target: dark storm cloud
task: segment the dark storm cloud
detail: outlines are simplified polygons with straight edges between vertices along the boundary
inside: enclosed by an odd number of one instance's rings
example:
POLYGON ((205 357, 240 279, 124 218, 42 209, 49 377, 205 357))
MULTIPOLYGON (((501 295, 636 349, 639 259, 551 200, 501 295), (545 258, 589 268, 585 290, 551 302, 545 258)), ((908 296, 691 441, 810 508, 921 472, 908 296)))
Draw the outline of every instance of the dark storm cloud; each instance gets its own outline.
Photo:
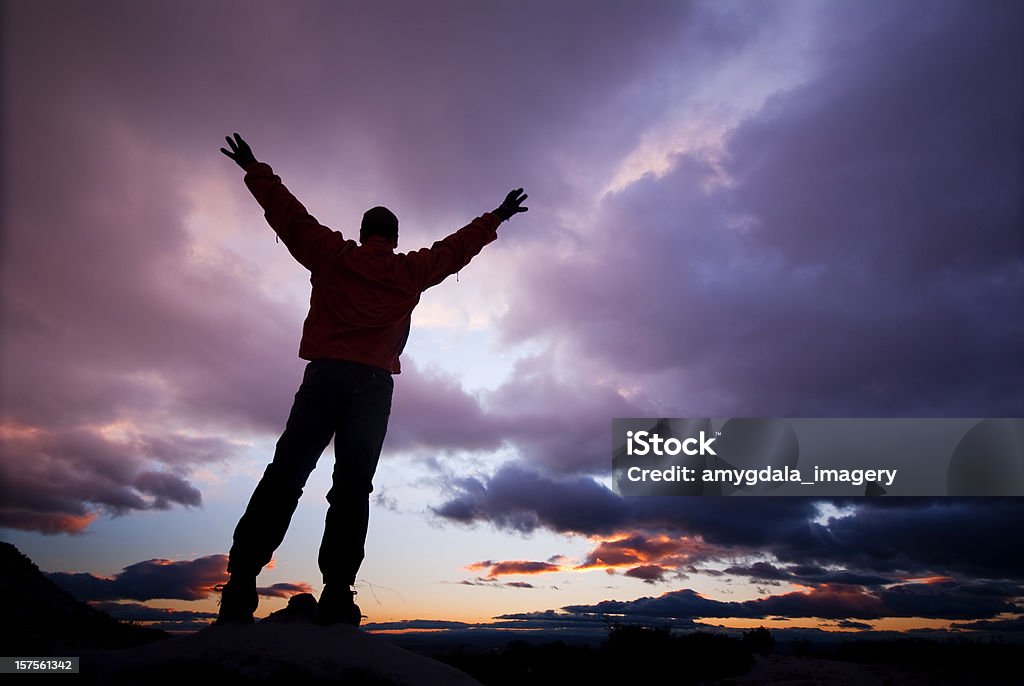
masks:
POLYGON ((856 506, 856 516, 837 519, 828 526, 829 535, 819 538, 814 545, 779 546, 778 553, 784 561, 801 562, 809 559, 843 559, 851 568, 869 570, 885 574, 901 570, 933 570, 940 574, 947 571, 988 578, 1020 579, 1024 564, 1024 550, 1005 545, 1005 532, 1020 530, 1024 525, 1024 506, 1018 498, 911 499, 890 501, 881 497, 856 506), (962 551, 951 557, 949 550, 962 551))
POLYGON ((725 573, 742 576, 749 576, 753 580, 759 581, 768 580, 787 580, 794 577, 791 573, 766 562, 757 562, 747 566, 739 566, 735 565, 722 570, 725 573))
POLYGON ((828 570, 815 565, 793 565, 781 568, 767 562, 760 561, 746 566, 734 565, 720 571, 730 574, 749 577, 753 581, 791 581, 796 583, 817 585, 826 584, 839 584, 863 586, 876 586, 892 583, 897 579, 871 574, 860 574, 847 571, 828 570))
POLYGON ((557 531, 583 531, 610 535, 628 514, 626 504, 607 489, 588 478, 579 477, 571 481, 548 479, 534 471, 507 463, 492 477, 485 481, 469 477, 458 480, 453 485, 457 495, 433 510, 436 514, 446 519, 466 524, 483 521, 508 529, 527 533, 545 525, 557 531))
POLYGON ((786 566, 737 568, 735 573, 762 572, 770 579, 789 575, 791 580, 814 584, 880 585, 896 573, 918 575, 955 573, 992 579, 1020 579, 1024 563, 1024 552, 1005 543, 1005 531, 1024 530, 1024 508, 1015 498, 931 498, 831 500, 827 502, 852 509, 850 515, 831 518, 827 524, 818 523, 819 509, 816 501, 805 498, 653 497, 621 498, 592 479, 555 477, 509 463, 488 480, 466 479, 457 485, 457 494, 433 511, 440 517, 464 524, 486 523, 508 530, 528 532, 541 528, 556 532, 609 537, 623 531, 649 531, 675 536, 699 536, 706 549, 697 560, 724 559, 737 555, 760 557, 769 553, 786 566), (824 571, 823 566, 841 568, 824 571), (961 552, 951 557, 951 549, 961 552))
POLYGON ((487 577, 477 577, 473 579, 464 579, 454 583, 467 586, 481 586, 495 588, 522 588, 531 589, 536 587, 528 582, 503 582, 492 576, 487 577))
POLYGON ((901 584, 877 591, 877 595, 892 613, 899 616, 938 616, 961 619, 996 615, 1002 612, 1021 612, 1020 602, 1024 597, 1024 589, 1018 584, 950 581, 909 584, 901 584))
POLYGON ((201 504, 201 495, 199 491, 182 479, 166 473, 150 472, 144 472, 136 478, 135 484, 139 491, 155 498, 153 505, 154 509, 167 509, 172 502, 180 503, 186 505, 196 506, 201 504))
POLYGON ((647 583, 652 583, 663 581, 666 574, 671 571, 657 565, 641 565, 628 570, 623 574, 628 577, 640 579, 647 583))
POLYGON ((690 618, 732 616, 749 616, 749 611, 740 603, 723 602, 705 598, 690 588, 669 592, 657 597, 645 597, 632 601, 620 601, 608 600, 592 605, 573 605, 562 608, 565 612, 582 614, 638 616, 648 618, 690 618))
POLYGON ((649 177, 605 199, 597 221, 573 259, 529 264, 521 297, 530 307, 510 307, 502 328, 509 341, 547 336, 597 359, 597 364, 658 383, 679 416, 1017 416, 1024 410, 1024 362, 1018 351, 1024 336, 1024 246, 1022 198, 1022 7, 1012 3, 988 4, 983 11, 967 3, 940 3, 922 16, 917 5, 899 3, 866 16, 860 5, 830 5, 817 29, 817 72, 805 85, 776 95, 726 137, 724 167, 732 183, 706 193, 701 184, 713 172, 706 161, 682 155, 673 171, 659 179, 649 177))
MULTIPOLYGON (((924 617, 942 619, 966 619, 1020 612, 1023 594, 1021 554, 1005 545, 1005 532, 1023 527, 1021 507, 1014 499, 878 499, 835 502, 849 507, 844 516, 830 518, 827 526, 811 521, 814 512, 778 509, 759 532, 757 516, 766 517, 760 499, 694 498, 637 498, 635 506, 607 512, 608 517, 621 516, 620 528, 643 528, 701 537, 712 551, 707 559, 755 558, 767 555, 793 564, 780 565, 762 561, 707 572, 735 574, 777 583, 786 581, 812 587, 807 591, 785 593, 743 602, 726 602, 705 598, 689 588, 635 601, 607 601, 587 606, 569 606, 547 615, 549 622, 562 622, 582 614, 605 618, 662 619, 693 619, 705 617, 765 618, 771 616, 874 620, 886 617, 924 617), (901 578, 941 574, 929 580, 900 582, 901 578), (750 524, 747 529, 729 524, 730 517, 750 524), (951 559, 950 548, 960 553, 951 559)), ((582 516, 562 529, 571 513, 536 509, 537 502, 567 502, 571 512, 581 496, 573 490, 596 495, 595 484, 549 479, 530 474, 530 488, 518 489, 499 484, 498 495, 516 492, 524 494, 518 502, 501 496, 497 519, 487 518, 489 489, 481 482, 472 502, 459 505, 462 512, 475 512, 478 519, 512 527, 545 527, 562 532, 597 534, 597 528, 581 528, 582 516), (525 494, 547 495, 538 501, 525 494)), ((641 549, 648 539, 636 535, 619 538, 623 544, 607 552, 641 549)), ((515 478, 515 472, 506 466, 495 478, 515 478)), ((811 506, 807 500, 784 499, 794 505, 811 506)), ((603 496, 610 506, 615 497, 607 491, 603 496)), ((616 527, 607 519, 602 519, 599 527, 616 527)))
POLYGON ((758 546, 784 538, 806 538, 810 532, 807 523, 817 512, 813 501, 796 498, 736 498, 732 499, 650 498, 621 498, 591 478, 551 476, 519 464, 507 463, 487 480, 467 478, 452 484, 456 492, 452 498, 434 510, 437 515, 461 523, 487 522, 503 528, 523 532, 544 528, 559 532, 609 536, 625 529, 638 529, 680 531, 690 528, 711 540, 710 532, 715 531, 715 538, 730 543, 758 546))
POLYGON ((726 617, 762 619, 776 615, 792 618, 856 619, 871 620, 887 617, 919 617, 951 619, 993 617, 1001 613, 1018 611, 1011 598, 981 597, 953 586, 937 591, 932 584, 904 584, 879 592, 848 588, 823 588, 805 592, 792 592, 746 601, 719 601, 703 597, 691 589, 672 591, 657 597, 645 597, 630 601, 605 601, 592 605, 575 605, 562 608, 567 613, 674 619, 690 619, 726 617))
POLYGON ((779 615, 790 617, 804 617, 878 619, 884 617, 971 618, 980 617, 992 617, 1004 612, 1014 611, 1015 607, 1011 598, 980 597, 952 586, 939 590, 932 584, 904 584, 874 592, 844 587, 832 587, 816 589, 808 593, 798 592, 771 596, 743 603, 758 616, 779 615))
POLYGON ((1002 620, 983 620, 971 622, 955 623, 951 625, 951 629, 992 631, 1005 632, 1019 632, 1024 631, 1024 616, 1015 618, 1002 620))

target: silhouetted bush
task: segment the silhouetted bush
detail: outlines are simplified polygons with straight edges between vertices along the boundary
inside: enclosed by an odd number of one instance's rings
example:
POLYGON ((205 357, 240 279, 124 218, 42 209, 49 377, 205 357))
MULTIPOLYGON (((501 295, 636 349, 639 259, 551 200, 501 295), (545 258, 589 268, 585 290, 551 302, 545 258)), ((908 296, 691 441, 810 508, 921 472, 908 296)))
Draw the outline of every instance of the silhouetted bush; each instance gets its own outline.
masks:
POLYGON ((743 633, 743 642, 750 652, 762 655, 770 655, 774 647, 774 639, 771 635, 768 629, 763 626, 743 633))

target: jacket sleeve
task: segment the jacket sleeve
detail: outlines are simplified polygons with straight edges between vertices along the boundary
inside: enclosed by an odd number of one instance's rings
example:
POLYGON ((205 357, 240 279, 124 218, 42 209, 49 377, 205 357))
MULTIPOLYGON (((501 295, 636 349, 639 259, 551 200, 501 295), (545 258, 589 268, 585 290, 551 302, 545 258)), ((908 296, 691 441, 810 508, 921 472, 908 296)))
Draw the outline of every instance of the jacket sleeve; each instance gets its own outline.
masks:
POLYGON ((445 238, 436 242, 430 248, 426 248, 406 254, 406 268, 413 283, 418 290, 422 291, 440 283, 447 277, 463 268, 488 244, 497 238, 497 228, 502 220, 495 214, 488 212, 472 221, 471 223, 445 238))
POLYGON ((245 184, 264 210, 267 222, 281 239, 294 258, 311 272, 316 271, 325 263, 330 254, 344 242, 343 235, 320 224, 291 193, 267 163, 257 162, 246 166, 245 184))

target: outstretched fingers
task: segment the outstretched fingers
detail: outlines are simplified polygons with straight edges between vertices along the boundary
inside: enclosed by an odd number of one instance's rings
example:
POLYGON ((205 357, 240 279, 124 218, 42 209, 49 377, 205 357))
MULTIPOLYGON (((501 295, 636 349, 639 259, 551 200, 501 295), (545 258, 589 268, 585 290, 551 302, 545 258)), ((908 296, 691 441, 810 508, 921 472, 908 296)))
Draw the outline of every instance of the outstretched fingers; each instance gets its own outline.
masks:
POLYGON ((226 136, 225 139, 229 149, 224 148, 220 148, 220 151, 231 159, 237 164, 244 169, 250 164, 257 161, 248 143, 236 132, 232 136, 226 136))
POLYGON ((495 211, 502 221, 506 221, 516 214, 528 211, 528 208, 522 207, 522 203, 529 197, 523 192, 524 188, 517 188, 508 192, 501 205, 495 211))
MULTIPOLYGON (((219 150, 230 158, 234 160, 238 152, 238 148, 235 143, 230 136, 226 136, 225 138, 231 150, 230 152, 223 147, 219 150)), ((235 135, 238 136, 237 132, 235 135)))
POLYGON ((509 195, 509 198, 512 202, 517 212, 524 212, 530 208, 522 207, 522 203, 526 201, 529 196, 523 192, 523 188, 513 190, 509 195))

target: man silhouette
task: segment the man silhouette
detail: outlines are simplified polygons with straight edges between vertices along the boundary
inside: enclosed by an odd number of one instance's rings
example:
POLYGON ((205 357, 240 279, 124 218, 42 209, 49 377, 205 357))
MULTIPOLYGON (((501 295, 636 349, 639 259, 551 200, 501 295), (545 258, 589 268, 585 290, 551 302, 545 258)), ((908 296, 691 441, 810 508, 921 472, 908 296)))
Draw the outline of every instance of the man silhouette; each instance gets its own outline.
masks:
POLYGON ((299 356, 308 361, 284 431, 277 444, 276 451, 235 530, 228 563, 229 581, 223 586, 218 623, 251 623, 258 601, 255 579, 282 541, 307 478, 333 436, 335 444, 335 463, 324 532, 318 562, 325 583, 316 614, 318 622, 359 625, 361 616, 351 588, 363 558, 372 482, 387 429, 395 374, 400 372, 399 358, 408 340, 412 312, 422 292, 468 264, 496 236, 499 223, 527 210, 522 189, 510 191, 501 205, 428 248, 397 255, 398 218, 386 207, 374 207, 363 214, 359 244, 318 223, 266 164, 256 160, 249 145, 236 132, 221 151, 246 171, 244 182, 264 210, 266 220, 294 257, 309 270, 312 287, 309 312, 303 327, 299 356))

